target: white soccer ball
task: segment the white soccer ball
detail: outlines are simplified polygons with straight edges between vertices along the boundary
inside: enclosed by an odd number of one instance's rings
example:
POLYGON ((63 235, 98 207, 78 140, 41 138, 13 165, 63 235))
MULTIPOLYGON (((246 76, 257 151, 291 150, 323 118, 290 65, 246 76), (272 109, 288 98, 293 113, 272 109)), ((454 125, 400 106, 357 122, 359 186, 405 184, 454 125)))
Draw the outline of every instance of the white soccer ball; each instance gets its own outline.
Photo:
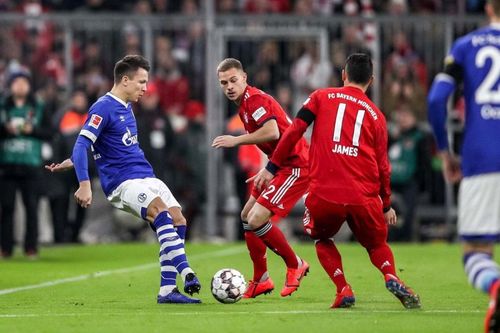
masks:
POLYGON ((244 276, 237 270, 228 268, 224 268, 215 273, 212 279, 211 286, 211 290, 213 295, 216 300, 222 303, 234 303, 240 300, 246 290, 246 284, 244 276))

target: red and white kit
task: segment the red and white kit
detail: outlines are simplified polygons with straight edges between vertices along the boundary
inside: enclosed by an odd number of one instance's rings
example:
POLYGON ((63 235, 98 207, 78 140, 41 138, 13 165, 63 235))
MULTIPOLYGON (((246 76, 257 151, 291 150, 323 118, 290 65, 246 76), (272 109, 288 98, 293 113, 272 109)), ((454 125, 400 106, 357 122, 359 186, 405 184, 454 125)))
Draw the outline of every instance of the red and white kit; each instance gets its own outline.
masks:
MULTIPOLYGON (((309 183, 308 174, 308 163, 307 159, 308 145, 305 139, 301 138, 293 148, 291 153, 283 162, 280 169, 267 187, 259 191, 254 187, 251 195, 257 198, 257 202, 265 207, 275 214, 282 217, 287 216, 290 211, 298 200, 304 195, 308 188, 309 183)), ((241 103, 239 109, 239 115, 247 132, 252 133, 262 127, 265 122, 274 119, 277 123, 281 138, 286 129, 290 126, 291 120, 279 104, 273 97, 254 87, 247 86, 241 103)), ((278 140, 257 144, 258 148, 264 152, 270 159, 279 141, 280 140, 278 140)))

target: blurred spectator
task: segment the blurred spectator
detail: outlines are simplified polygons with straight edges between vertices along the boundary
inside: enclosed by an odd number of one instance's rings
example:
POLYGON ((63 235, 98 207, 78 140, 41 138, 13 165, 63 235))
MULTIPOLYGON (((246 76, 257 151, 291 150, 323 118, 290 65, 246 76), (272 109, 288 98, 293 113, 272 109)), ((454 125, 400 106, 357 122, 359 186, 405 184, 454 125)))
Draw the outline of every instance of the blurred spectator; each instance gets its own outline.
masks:
POLYGON ((31 86, 30 77, 26 72, 18 72, 12 74, 8 81, 9 93, 0 105, 0 186, 2 190, 0 194, 1 214, 1 256, 5 258, 12 255, 14 246, 13 229, 16 192, 20 190, 23 200, 26 222, 26 229, 24 241, 24 253, 31 258, 36 258, 38 253, 38 213, 39 188, 38 184, 42 163, 42 143, 51 139, 52 133, 49 119, 44 111, 43 104, 34 97, 31 86))
POLYGON ((419 196, 422 189, 428 190, 427 186, 431 171, 431 154, 430 150, 431 146, 430 136, 426 134, 423 130, 419 128, 415 114, 410 105, 406 104, 400 104, 394 113, 395 123, 390 140, 388 153, 392 168, 391 177, 391 185, 396 203, 400 202, 398 214, 403 218, 398 221, 398 227, 390 230, 391 239, 399 241, 408 241, 412 240, 414 234, 415 212, 418 208, 419 196))
POLYGON ((160 92, 154 83, 149 83, 146 92, 140 100, 138 106, 134 108, 138 129, 139 137, 138 137, 141 148, 144 152, 146 157, 152 166, 156 176, 165 182, 171 184, 174 175, 172 171, 175 164, 175 158, 173 153, 175 150, 175 135, 170 121, 167 115, 162 112, 159 102, 160 98, 160 92))
POLYGON ((189 236, 197 217, 203 212, 203 207, 206 200, 205 195, 207 149, 205 127, 205 106, 200 102, 192 100, 187 103, 183 112, 188 121, 187 125, 183 131, 178 133, 176 139, 177 144, 176 146, 177 150, 175 154, 176 173, 175 180, 175 192, 177 197, 183 208, 183 214, 189 222, 191 226, 188 230, 188 236, 189 236))
POLYGON ((283 13, 290 12, 290 0, 246 0, 244 7, 244 12, 250 14, 256 14, 277 13, 283 13))
POLYGON ((414 73, 415 77, 423 88, 427 86, 427 67, 421 60, 418 54, 414 51, 413 47, 409 41, 407 35, 402 31, 397 31, 392 37, 392 42, 390 48, 390 52, 387 58, 384 69, 388 74, 395 71, 399 65, 403 63, 408 65, 410 72, 414 73))
POLYGON ((310 16, 313 15, 313 5, 312 0, 296 0, 294 6, 293 14, 298 15, 306 16, 310 16))
POLYGON ((304 45, 304 49, 303 53, 292 66, 291 72, 290 74, 294 88, 294 94, 295 98, 294 105, 294 112, 298 111, 311 92, 317 89, 328 86, 331 78, 332 69, 329 61, 320 62, 321 61, 317 44, 308 42, 304 45))
POLYGON ((234 14, 238 12, 237 3, 236 5, 236 0, 220 0, 216 2, 217 4, 217 12, 221 14, 234 14))
MULTIPOLYGON (((74 193, 78 188, 78 182, 74 172, 53 174, 47 175, 53 183, 57 183, 54 189, 48 195, 51 207, 53 227, 54 231, 54 240, 56 243, 69 242, 79 242, 79 236, 85 220, 86 210, 75 202, 73 198, 74 193)), ((87 117, 88 103, 87 95, 83 89, 76 89, 72 94, 70 104, 64 108, 54 117, 59 134, 57 142, 54 145, 55 155, 53 160, 57 161, 72 155, 72 150, 80 131, 87 117)), ((93 165, 89 164, 91 174, 93 174, 93 165)))
POLYGON ((185 15, 194 15, 198 14, 198 5, 197 1, 193 0, 183 0, 181 6, 181 13, 185 15))
POLYGON ((173 57, 172 52, 157 53, 157 70, 156 77, 154 81, 161 93, 160 96, 160 104, 163 111, 167 114, 181 114, 186 106, 190 93, 189 83, 188 78, 184 76, 175 58, 173 57))
POLYGON ((426 121, 426 107, 425 92, 423 87, 410 68, 410 65, 404 62, 397 64, 395 64, 392 71, 385 80, 383 94, 383 111, 388 115, 398 108, 400 103, 404 103, 409 104, 412 110, 414 111, 418 121, 426 121))

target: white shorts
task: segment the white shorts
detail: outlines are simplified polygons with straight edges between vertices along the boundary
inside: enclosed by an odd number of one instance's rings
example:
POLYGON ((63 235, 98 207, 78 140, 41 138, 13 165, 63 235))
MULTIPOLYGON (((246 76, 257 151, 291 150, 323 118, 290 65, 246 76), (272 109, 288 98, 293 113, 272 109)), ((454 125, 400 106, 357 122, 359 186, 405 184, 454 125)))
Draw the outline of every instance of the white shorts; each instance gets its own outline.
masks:
POLYGON ((479 240, 496 241, 500 233, 500 173, 492 173, 482 175, 467 177, 463 179, 460 185, 458 197, 458 232, 460 237, 465 240, 479 240))
POLYGON ((134 179, 128 180, 120 184, 107 198, 110 203, 115 207, 121 210, 131 213, 136 216, 145 219, 146 217, 147 208, 153 199, 160 197, 166 205, 168 207, 181 207, 180 205, 164 182, 156 178, 145 178, 143 179, 134 179))

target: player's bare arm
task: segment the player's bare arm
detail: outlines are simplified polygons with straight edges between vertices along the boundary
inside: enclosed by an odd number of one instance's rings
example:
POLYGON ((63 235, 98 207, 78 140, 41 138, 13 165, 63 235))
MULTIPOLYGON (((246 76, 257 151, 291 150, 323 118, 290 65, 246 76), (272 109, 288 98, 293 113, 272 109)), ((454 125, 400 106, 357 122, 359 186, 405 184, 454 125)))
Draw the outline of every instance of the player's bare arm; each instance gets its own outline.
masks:
POLYGON ((91 184, 89 180, 86 180, 79 183, 80 185, 78 189, 75 193, 74 196, 76 201, 81 207, 85 208, 89 207, 92 201, 92 197, 91 184))
POLYGON ((280 136, 278 125, 275 119, 273 119, 268 121, 260 128, 256 131, 252 133, 244 134, 239 136, 225 135, 219 136, 215 138, 212 144, 212 147, 217 148, 227 148, 234 147, 240 145, 257 144, 271 141, 278 140, 280 136))
POLYGON ((73 162, 69 158, 60 163, 52 163, 48 165, 45 165, 45 169, 46 169, 52 172, 62 172, 70 170, 74 167, 73 162))

